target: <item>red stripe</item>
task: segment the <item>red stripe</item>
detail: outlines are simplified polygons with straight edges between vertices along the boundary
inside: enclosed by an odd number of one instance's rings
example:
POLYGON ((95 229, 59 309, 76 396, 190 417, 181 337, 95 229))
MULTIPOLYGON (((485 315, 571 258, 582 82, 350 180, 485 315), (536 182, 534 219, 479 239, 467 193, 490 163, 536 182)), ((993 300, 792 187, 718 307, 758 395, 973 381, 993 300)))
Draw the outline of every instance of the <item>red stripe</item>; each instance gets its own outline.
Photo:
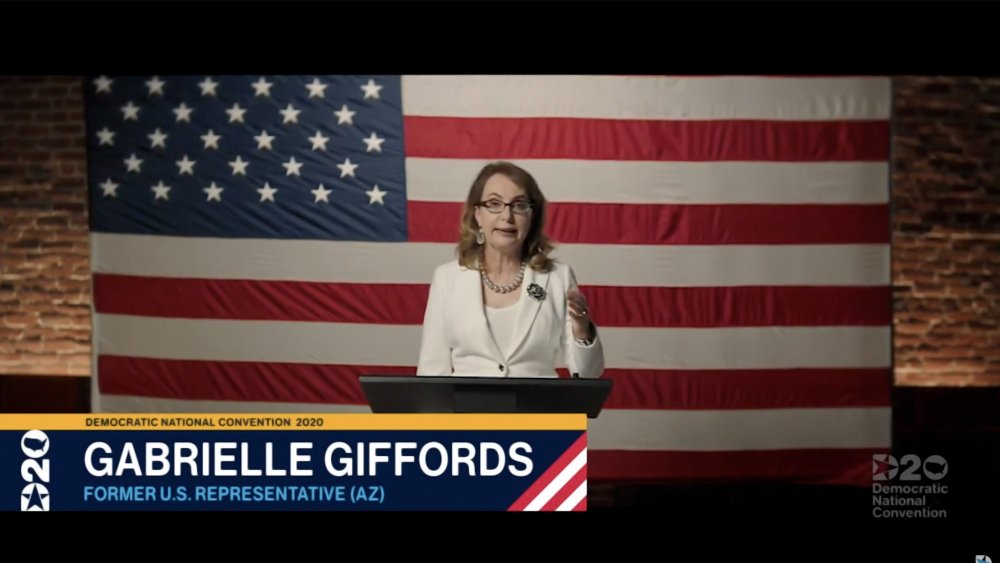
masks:
POLYGON ((204 318, 246 320, 270 320, 394 324, 421 324, 428 296, 429 284, 371 284, 280 281, 162 278, 104 274, 94 274, 94 305, 98 312, 178 318, 204 318))
POLYGON ((889 124, 888 120, 866 121, 684 120, 628 120, 561 118, 475 118, 404 116, 405 156, 430 158, 509 159, 578 159, 668 161, 883 161, 888 159, 889 139, 889 124))
POLYGON ((603 377, 613 379, 612 391, 604 405, 607 409, 707 409, 739 409, 869 407, 891 405, 892 369, 843 369, 705 370, 662 370, 606 369, 603 377))
MULTIPOLYGON (((660 245, 781 244, 845 244, 888 243, 890 231, 888 204, 739 204, 705 205, 581 203, 552 203, 545 232, 560 243, 660 245)), ((408 201, 409 238, 415 242, 454 242, 457 238, 458 226, 464 204, 459 202, 408 201)))
POLYGON ((585 512, 587 509, 587 497, 585 496, 580 502, 572 511, 577 512, 581 512, 581 511, 585 512))
MULTIPOLYGON (((99 313, 106 313, 179 318, 197 318, 421 325, 430 287, 426 284, 364 284, 137 277, 109 274, 94 274, 94 305, 99 313)), ((584 286, 580 288, 588 297, 596 324, 606 327, 725 327, 748 326, 867 326, 889 325, 891 321, 891 287, 764 286, 672 288, 662 287, 584 286)))
POLYGON ((580 437, 524 492, 508 509, 508 511, 523 511, 526 506, 535 498, 539 495, 544 488, 571 462, 576 458, 578 454, 586 448, 587 444, 586 437, 586 433, 581 433, 580 437))
POLYGON ((544 511, 554 511, 573 493, 587 480, 587 469, 585 464, 577 472, 554 496, 539 510, 544 511))
POLYGON ((588 452, 590 481, 625 479, 639 481, 644 480, 690 482, 724 482, 762 480, 792 480, 800 483, 872 486, 872 454, 887 453, 887 449, 808 449, 752 451, 664 451, 592 450, 588 452))
POLYGON ((98 359, 99 384, 101 393, 190 400, 244 401, 347 404, 366 405, 367 401, 357 379, 359 375, 415 375, 416 369, 412 367, 384 366, 326 365, 281 363, 202 361, 141 358, 101 355, 98 359))
POLYGON ((580 289, 585 294, 598 327, 686 327, 693 328, 753 326, 868 326, 889 325, 892 321, 892 288, 888 286, 747 286, 725 287, 631 287, 582 285, 580 289))

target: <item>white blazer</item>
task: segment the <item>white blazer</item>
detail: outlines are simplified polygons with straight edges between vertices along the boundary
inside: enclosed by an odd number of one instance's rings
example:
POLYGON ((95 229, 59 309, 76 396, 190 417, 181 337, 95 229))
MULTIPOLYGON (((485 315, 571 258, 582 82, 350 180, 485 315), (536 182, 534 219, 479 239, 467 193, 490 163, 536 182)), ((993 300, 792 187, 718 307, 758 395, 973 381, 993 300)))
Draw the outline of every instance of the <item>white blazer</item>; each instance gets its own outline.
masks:
POLYGON ((599 378, 604 368, 604 356, 600 335, 588 346, 581 345, 574 338, 566 300, 567 291, 576 285, 575 275, 569 266, 557 263, 549 273, 541 273, 527 267, 516 306, 515 332, 507 350, 500 350, 488 326, 483 303, 482 284, 479 271, 461 266, 456 259, 435 269, 425 314, 417 375, 434 376, 450 375, 500 377, 558 377, 554 367, 563 359, 570 373, 583 378, 599 378), (538 298, 529 294, 529 288, 533 289, 538 298))

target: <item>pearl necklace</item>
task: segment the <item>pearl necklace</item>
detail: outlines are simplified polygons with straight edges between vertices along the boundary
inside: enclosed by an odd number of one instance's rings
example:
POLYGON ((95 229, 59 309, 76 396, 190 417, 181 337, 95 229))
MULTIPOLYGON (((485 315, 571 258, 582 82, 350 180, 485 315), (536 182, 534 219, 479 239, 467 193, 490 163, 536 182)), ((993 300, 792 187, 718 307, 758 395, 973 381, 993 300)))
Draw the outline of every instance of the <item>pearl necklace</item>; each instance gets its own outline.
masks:
POLYGON ((481 277, 485 285, 491 290, 497 293, 505 294, 515 290, 521 285, 524 275, 526 263, 522 261, 519 273, 515 279, 511 283, 500 286, 494 283, 487 274, 485 268, 481 269, 481 277))

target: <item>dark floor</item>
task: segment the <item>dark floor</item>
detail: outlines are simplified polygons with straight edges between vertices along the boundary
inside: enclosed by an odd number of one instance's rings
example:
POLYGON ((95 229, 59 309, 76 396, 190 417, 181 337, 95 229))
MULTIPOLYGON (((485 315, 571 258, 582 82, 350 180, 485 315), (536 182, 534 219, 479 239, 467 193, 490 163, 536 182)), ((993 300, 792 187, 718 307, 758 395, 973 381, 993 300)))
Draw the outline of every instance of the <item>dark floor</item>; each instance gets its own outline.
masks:
MULTIPOLYGON (((943 507, 970 518, 985 517, 1000 524, 1000 388, 895 388, 893 394, 893 455, 901 460, 906 454, 914 454, 923 459, 938 454, 948 461, 949 471, 942 484, 948 484, 948 493, 940 499, 943 507)), ((798 506, 808 510, 827 509, 843 514, 851 514, 857 511, 871 515, 874 496, 870 488, 754 482, 726 484, 668 483, 591 483, 588 498, 588 510, 674 506, 697 507, 727 507, 732 508, 798 506)))

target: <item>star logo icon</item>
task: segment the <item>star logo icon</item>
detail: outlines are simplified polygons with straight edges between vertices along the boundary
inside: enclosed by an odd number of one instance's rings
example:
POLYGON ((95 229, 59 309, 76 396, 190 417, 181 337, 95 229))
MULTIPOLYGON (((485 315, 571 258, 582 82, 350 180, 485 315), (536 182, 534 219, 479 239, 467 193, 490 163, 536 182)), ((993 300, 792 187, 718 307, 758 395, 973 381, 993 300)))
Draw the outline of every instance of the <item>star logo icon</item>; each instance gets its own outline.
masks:
POLYGON ((48 490, 44 485, 37 483, 30 483, 22 489, 21 498, 21 511, 50 511, 50 495, 48 490))
POLYGON ((894 456, 887 454, 873 454, 873 464, 872 468, 873 474, 873 480, 878 481, 883 481, 892 480, 898 472, 898 463, 894 456))

